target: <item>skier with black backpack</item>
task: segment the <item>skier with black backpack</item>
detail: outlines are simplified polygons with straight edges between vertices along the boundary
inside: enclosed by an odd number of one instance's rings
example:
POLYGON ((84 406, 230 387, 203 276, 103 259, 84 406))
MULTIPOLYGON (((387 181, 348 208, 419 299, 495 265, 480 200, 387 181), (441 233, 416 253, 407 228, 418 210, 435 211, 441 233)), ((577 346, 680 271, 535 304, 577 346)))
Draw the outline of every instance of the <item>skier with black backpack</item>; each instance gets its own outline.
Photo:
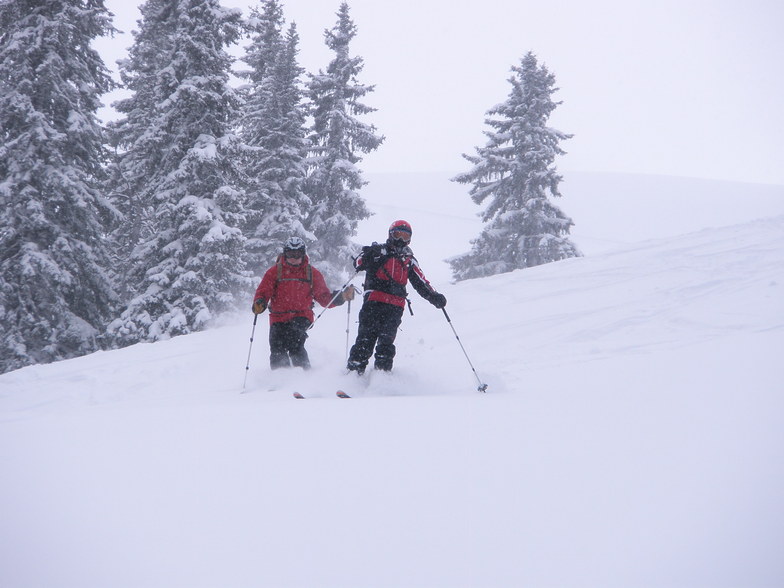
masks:
POLYGON ((330 291, 322 274, 310 264, 304 241, 298 237, 290 237, 286 242, 275 264, 266 271, 255 293, 252 309, 257 316, 269 307, 270 325, 269 337, 270 351, 270 365, 272 369, 293 366, 307 369, 311 366, 305 346, 307 331, 314 321, 313 307, 315 299, 324 308, 332 308, 354 298, 354 288, 350 286, 341 291, 330 291))
POLYGON ((384 244, 374 243, 364 247, 354 262, 355 270, 366 272, 363 305, 359 313, 358 335, 348 357, 347 370, 363 374, 375 347, 375 370, 391 371, 396 351, 394 343, 407 301, 406 285, 409 281, 419 295, 439 309, 445 308, 446 297, 435 290, 427 280, 409 246, 412 234, 411 224, 403 220, 397 220, 389 227, 388 238, 384 244))

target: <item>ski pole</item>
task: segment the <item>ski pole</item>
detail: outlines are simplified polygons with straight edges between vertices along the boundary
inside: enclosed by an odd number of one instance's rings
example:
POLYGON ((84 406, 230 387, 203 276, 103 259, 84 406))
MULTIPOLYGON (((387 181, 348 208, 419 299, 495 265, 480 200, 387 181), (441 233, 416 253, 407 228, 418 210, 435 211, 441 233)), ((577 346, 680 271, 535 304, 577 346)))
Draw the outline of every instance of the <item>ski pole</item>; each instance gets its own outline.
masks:
POLYGON ((335 294, 327 305, 319 314, 314 320, 307 330, 313 329, 312 328, 321 317, 327 309, 331 306, 349 285, 354 278, 353 275, 342 287, 337 290, 335 294))
POLYGON ((246 385, 247 378, 249 369, 249 365, 251 356, 252 347, 254 339, 255 331, 258 315, 259 314, 255 314, 254 317, 253 326, 251 335, 248 355, 245 370, 245 376, 243 382, 242 391, 244 392, 246 385))
POLYGON ((347 315, 346 338, 346 358, 348 361, 349 352, 349 348, 350 326, 350 320, 351 300, 348 300, 347 305, 347 315))
POLYGON ((486 392, 488 385, 482 381, 472 363, 457 333, 445 308, 442 308, 443 313, 453 332, 479 384, 477 390, 481 392, 486 392))

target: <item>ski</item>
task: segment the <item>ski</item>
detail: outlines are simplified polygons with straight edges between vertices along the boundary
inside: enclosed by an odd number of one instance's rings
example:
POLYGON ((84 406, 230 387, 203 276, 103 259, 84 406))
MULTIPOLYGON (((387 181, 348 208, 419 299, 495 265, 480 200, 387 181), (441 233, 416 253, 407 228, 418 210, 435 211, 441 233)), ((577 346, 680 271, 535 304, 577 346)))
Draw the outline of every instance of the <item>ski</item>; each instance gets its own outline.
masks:
MULTIPOLYGON (((340 398, 352 398, 348 394, 341 390, 337 390, 336 395, 340 398)), ((295 399, 305 399, 307 398, 300 393, 298 392, 293 392, 292 394, 295 399)))

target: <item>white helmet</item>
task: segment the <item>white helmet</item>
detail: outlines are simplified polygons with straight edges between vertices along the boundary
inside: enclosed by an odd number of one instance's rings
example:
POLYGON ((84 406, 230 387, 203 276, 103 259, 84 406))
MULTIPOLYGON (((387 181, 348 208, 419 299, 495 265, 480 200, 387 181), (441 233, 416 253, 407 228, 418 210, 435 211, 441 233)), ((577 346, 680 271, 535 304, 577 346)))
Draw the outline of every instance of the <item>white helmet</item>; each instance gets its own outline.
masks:
POLYGON ((283 248, 284 253, 288 251, 301 251, 304 256, 306 250, 306 246, 304 241, 300 237, 294 236, 290 236, 286 241, 283 248))

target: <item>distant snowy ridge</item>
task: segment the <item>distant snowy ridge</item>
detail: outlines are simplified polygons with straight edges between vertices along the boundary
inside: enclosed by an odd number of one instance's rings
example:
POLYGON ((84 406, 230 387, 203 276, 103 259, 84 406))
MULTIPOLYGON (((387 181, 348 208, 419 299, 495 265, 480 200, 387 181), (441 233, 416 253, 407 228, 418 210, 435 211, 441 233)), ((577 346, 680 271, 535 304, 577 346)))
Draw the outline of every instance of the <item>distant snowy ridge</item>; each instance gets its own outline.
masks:
MULTIPOLYGON (((604 173, 566 172, 561 187, 563 198, 557 199, 557 205, 576 222, 571 233, 576 244, 586 256, 621 250, 642 240, 671 238, 708 228, 716 228, 784 214, 784 186, 719 181, 693 178, 604 173)), ((360 224, 357 240, 364 243, 384 238, 386 228, 396 217, 408 220, 414 228, 413 248, 429 277, 439 284, 451 280, 451 271, 442 260, 469 250, 471 240, 480 234, 482 224, 478 215, 480 208, 471 201, 467 187, 450 181, 455 174, 441 173, 414 174, 368 174, 369 185, 362 189, 374 216, 360 224)))

